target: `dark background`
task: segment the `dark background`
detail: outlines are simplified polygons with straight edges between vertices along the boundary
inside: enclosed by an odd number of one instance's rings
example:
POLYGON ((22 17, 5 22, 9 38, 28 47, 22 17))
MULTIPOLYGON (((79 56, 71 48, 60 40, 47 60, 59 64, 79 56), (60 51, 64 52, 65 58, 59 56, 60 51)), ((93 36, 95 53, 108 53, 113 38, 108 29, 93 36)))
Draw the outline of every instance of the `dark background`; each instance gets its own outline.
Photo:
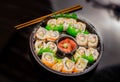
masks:
POLYGON ((0 11, 1 9, 0 16, 0 82, 33 82, 54 81, 60 81, 58 80, 65 81, 75 81, 92 82, 96 82, 96 81, 100 82, 105 81, 109 82, 120 81, 119 76, 120 78, 120 34, 119 36, 120 30, 120 19, 119 21, 120 15, 120 1, 118 0, 22 0, 2 0, 4 1, 0 1, 0 11), (66 8, 72 6, 78 4, 83 5, 83 9, 76 12, 79 17, 80 18, 84 18, 86 19, 94 25, 99 32, 100 35, 103 40, 104 46, 104 52, 99 64, 93 74, 89 75, 88 78, 84 78, 84 76, 81 80, 81 76, 73 77, 64 77, 52 74, 42 68, 38 69, 41 70, 38 72, 29 56, 29 37, 31 32, 35 25, 30 26, 19 30, 15 30, 14 27, 16 25, 33 19, 50 13, 58 10, 66 8))

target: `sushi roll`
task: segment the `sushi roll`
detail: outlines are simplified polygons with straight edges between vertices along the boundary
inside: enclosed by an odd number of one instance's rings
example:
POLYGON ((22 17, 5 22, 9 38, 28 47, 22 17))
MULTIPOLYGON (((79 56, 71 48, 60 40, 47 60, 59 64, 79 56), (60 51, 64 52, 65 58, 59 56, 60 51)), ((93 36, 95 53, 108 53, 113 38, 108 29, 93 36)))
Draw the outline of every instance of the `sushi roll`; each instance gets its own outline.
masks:
POLYGON ((66 19, 64 19, 63 27, 63 31, 66 31, 69 25, 68 20, 66 19))
POLYGON ((71 18, 67 18, 69 19, 66 19, 63 25, 64 31, 66 31, 67 30, 69 26, 73 26, 76 22, 76 20, 71 18))
POLYGON ((77 62, 77 59, 81 57, 81 56, 86 54, 86 48, 83 47, 79 47, 76 51, 74 57, 74 58, 77 62))
POLYGON ((81 58, 81 55, 76 52, 75 51, 74 58, 75 62, 76 61, 80 58, 81 58))
POLYGON ((36 34, 35 34, 38 39, 46 39, 47 30, 45 28, 41 27, 37 30, 36 34))
POLYGON ((86 48, 84 47, 79 47, 76 51, 78 54, 82 55, 86 54, 86 48))
POLYGON ((49 32, 48 30, 47 37, 48 42, 49 41, 53 41, 57 40, 59 36, 59 32, 58 31, 54 31, 50 30, 49 32))
POLYGON ((87 41, 88 36, 84 34, 77 34, 76 39, 76 40, 78 44, 78 45, 83 46, 87 46, 88 40, 87 41))
POLYGON ((44 41, 36 40, 35 43, 35 49, 36 53, 38 53, 40 49, 40 48, 44 48, 46 45, 44 41))
POLYGON ((98 38, 96 34, 89 34, 88 37, 88 46, 91 47, 97 47, 98 43, 98 38))
POLYGON ((55 43, 53 42, 48 42, 46 45, 46 47, 48 47, 54 52, 58 51, 57 50, 57 47, 55 43))
POLYGON ((66 18, 58 18, 56 22, 58 25, 63 24, 64 24, 64 23, 66 20, 66 18))
POLYGON ((62 32, 63 30, 63 22, 65 21, 62 21, 62 17, 61 19, 51 19, 48 21, 46 26, 44 27, 48 30, 50 30, 62 32))
POLYGON ((65 73, 72 73, 74 68, 74 62, 66 57, 63 59, 63 67, 62 72, 65 73))
POLYGON ((81 58, 79 58, 75 65, 74 69, 74 73, 83 72, 87 66, 88 62, 88 60, 81 58))
POLYGON ((55 60, 53 54, 48 52, 44 52, 42 55, 41 61, 46 65, 46 66, 51 67, 55 64, 55 60))
POLYGON ((96 50, 98 49, 90 48, 87 50, 86 56, 87 54, 87 56, 92 55, 95 61, 96 59, 97 61, 97 59, 99 55, 98 51, 96 50))
POLYGON ((86 28, 86 24, 81 22, 76 22, 78 23, 74 23, 74 27, 77 29, 78 29, 83 32, 84 32, 86 28))
POLYGON ((53 26, 53 28, 56 24, 57 20, 55 19, 52 19, 48 20, 47 24, 53 26))
POLYGON ((63 63, 61 62, 59 62, 55 64, 52 66, 52 69, 57 71, 61 71, 63 67, 63 63))
POLYGON ((77 21, 76 20, 72 18, 68 18, 67 21, 67 23, 72 25, 76 23, 77 21))

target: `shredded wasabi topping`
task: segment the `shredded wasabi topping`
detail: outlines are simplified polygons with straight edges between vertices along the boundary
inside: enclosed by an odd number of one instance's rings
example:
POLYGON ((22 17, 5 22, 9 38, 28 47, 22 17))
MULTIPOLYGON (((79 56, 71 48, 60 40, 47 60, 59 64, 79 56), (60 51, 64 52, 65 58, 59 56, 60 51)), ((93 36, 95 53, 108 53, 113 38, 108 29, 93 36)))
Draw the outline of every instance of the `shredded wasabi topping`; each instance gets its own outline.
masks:
POLYGON ((51 26, 53 25, 47 24, 45 28, 48 30, 50 30, 62 32, 63 30, 63 24, 57 25, 51 26))
POLYGON ((83 33, 88 35, 89 33, 86 29, 83 33))
POLYGON ((88 56, 87 57, 84 53, 84 55, 82 55, 82 58, 86 59, 87 61, 88 59, 88 63, 92 64, 94 62, 94 58, 92 54, 91 54, 88 56))
POLYGON ((40 48, 38 54, 38 56, 42 55, 43 52, 48 52, 53 53, 53 51, 48 47, 44 48, 40 48))
POLYGON ((71 59, 73 62, 76 62, 75 58, 72 56, 71 59))

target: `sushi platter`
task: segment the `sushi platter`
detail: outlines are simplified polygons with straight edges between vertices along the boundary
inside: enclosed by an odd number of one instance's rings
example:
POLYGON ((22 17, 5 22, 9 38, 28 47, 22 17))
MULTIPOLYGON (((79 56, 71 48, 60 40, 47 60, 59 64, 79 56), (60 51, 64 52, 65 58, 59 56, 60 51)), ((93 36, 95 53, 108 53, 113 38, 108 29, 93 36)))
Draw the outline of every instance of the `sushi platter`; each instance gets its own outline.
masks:
POLYGON ((46 69, 57 74, 62 75, 72 76, 76 75, 80 75, 84 73, 86 73, 94 68, 98 63, 101 57, 103 49, 102 46, 102 41, 98 33, 95 28, 92 24, 87 22, 86 20, 78 18, 77 14, 73 13, 69 13, 65 14, 57 14, 52 16, 45 19, 36 26, 31 34, 30 39, 30 46, 32 53, 37 60, 40 64, 42 66, 46 69))

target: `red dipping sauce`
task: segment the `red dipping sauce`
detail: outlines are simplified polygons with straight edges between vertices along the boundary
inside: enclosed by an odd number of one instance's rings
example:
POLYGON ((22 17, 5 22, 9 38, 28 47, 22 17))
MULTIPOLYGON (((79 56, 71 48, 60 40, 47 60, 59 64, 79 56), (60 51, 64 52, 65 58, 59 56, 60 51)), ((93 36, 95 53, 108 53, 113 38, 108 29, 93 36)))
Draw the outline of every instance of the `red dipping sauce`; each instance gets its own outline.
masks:
POLYGON ((74 50, 77 46, 78 45, 74 42, 75 41, 69 38, 66 38, 62 40, 58 43, 58 48, 62 51, 66 53, 69 53, 74 50))

